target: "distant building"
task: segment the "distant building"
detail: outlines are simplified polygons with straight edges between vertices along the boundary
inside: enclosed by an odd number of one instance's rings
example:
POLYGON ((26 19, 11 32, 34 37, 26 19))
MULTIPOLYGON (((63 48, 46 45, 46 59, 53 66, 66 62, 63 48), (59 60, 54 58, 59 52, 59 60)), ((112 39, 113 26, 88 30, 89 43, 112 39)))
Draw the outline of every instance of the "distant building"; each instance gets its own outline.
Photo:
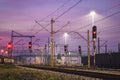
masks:
POLYGON ((60 65, 65 65, 69 66, 74 65, 72 66, 77 65, 82 65, 81 60, 81 56, 79 55, 75 52, 69 52, 66 54, 61 56, 61 58, 57 58, 57 63, 60 65))

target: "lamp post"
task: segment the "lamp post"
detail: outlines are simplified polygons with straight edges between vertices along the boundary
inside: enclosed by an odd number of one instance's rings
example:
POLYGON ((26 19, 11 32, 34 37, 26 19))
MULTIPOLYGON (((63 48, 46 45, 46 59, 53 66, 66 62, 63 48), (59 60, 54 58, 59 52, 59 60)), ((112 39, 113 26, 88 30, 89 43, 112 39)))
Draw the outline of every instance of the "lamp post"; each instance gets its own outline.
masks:
MULTIPOLYGON (((65 58, 66 59, 68 51, 67 39, 68 35, 67 33, 64 33, 64 46, 65 58)), ((68 57, 69 59, 69 54, 68 53, 68 57)), ((68 61, 67 65, 68 63, 69 65, 69 60, 68 61)))
POLYGON ((69 51, 69 63, 68 63, 70 66, 71 62, 71 53, 69 51))
POLYGON ((7 57, 8 55, 8 51, 6 49, 5 54, 7 57))
POLYGON ((66 46, 67 42, 67 38, 68 34, 66 33, 64 33, 64 38, 65 38, 64 43, 66 46))
POLYGON ((4 54, 4 49, 1 49, 2 59, 2 64, 4 63, 4 59, 3 52, 4 54))
POLYGON ((4 49, 1 49, 1 53, 3 57, 4 49))
POLYGON ((94 26, 94 25, 95 19, 94 21, 95 17, 95 13, 96 15, 95 11, 91 11, 90 14, 92 17, 92 26, 94 26))
MULTIPOLYGON (((94 63, 94 67, 96 67, 96 59, 95 61, 96 55, 96 38, 93 38, 93 53, 94 61, 93 59, 94 63)), ((93 30, 95 32, 97 31, 95 31, 94 30, 94 26, 96 30, 95 21, 95 13, 96 15, 95 11, 91 11, 90 15, 92 16, 92 25, 93 29, 92 28, 92 33, 93 35, 93 30)), ((96 36, 96 33, 95 34, 96 36)))

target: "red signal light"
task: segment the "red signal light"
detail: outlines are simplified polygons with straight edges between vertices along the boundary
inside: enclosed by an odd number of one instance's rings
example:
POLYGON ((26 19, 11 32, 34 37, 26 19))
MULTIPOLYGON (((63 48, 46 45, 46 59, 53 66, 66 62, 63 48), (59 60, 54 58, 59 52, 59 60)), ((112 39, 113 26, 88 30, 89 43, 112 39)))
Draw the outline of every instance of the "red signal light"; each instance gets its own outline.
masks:
POLYGON ((93 33, 94 34, 96 34, 95 30, 93 33))
POLYGON ((10 41, 7 46, 8 49, 12 49, 12 45, 10 41))
POLYGON ((92 38, 95 39, 96 39, 97 35, 97 28, 98 27, 94 26, 92 28, 92 38))

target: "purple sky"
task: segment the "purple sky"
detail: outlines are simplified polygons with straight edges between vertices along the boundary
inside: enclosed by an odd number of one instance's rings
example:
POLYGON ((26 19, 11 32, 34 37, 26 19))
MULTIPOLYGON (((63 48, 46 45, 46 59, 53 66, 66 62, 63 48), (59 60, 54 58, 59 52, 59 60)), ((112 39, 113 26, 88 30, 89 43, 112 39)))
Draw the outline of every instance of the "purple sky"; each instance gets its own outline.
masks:
MULTIPOLYGON (((22 34, 28 35, 35 35, 34 42, 36 39, 40 39, 42 41, 41 42, 45 43, 47 42, 47 38, 51 35, 49 33, 45 31, 40 31, 39 30, 43 29, 33 20, 37 20, 37 21, 44 26, 45 26, 50 23, 50 19, 52 18, 54 19, 65 11, 77 2, 80 0, 0 0, 0 44, 2 45, 6 45, 7 42, 10 41, 11 30, 13 30, 22 34), (60 9, 53 14, 47 17, 46 16, 50 14, 56 10, 56 9, 60 9), (40 33, 35 34, 38 30, 39 32, 40 33), (61 6, 62 4, 62 8, 61 6)), ((63 29, 59 32, 55 34, 55 39, 56 43, 64 44, 64 38, 63 36, 64 32, 69 32, 73 30, 78 32, 86 38, 87 37, 87 33, 86 33, 88 29, 91 31, 92 27, 91 25, 92 21, 90 14, 89 16, 90 11, 94 10, 96 13, 95 17, 95 21, 97 21, 112 14, 115 14, 110 17, 96 23, 94 24, 97 26, 98 32, 99 33, 98 36, 99 36, 101 41, 101 46, 106 40, 107 42, 109 51, 110 50, 117 50, 117 46, 120 41, 120 0, 82 0, 80 3, 64 15, 57 19, 54 25, 54 31, 58 30, 60 28, 64 25, 69 21, 70 21, 70 24, 68 25, 63 29)), ((80 37, 77 34, 71 33, 67 39, 67 43, 70 44, 70 47, 74 46, 78 47, 78 45, 84 46, 82 47, 86 49, 87 44, 86 41, 85 41, 80 37)), ((46 28, 50 31, 50 25, 46 28)))

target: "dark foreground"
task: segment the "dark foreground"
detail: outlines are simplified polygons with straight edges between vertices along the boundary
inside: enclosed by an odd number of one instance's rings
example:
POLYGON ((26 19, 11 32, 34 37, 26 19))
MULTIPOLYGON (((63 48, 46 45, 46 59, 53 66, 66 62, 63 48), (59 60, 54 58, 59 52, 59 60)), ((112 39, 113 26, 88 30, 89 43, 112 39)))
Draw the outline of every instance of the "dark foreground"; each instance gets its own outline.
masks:
MULTIPOLYGON (((27 68, 17 67, 15 65, 7 64, 0 64, 0 80, 90 80, 88 79, 92 80, 96 80, 93 78, 85 77, 81 76, 68 74, 56 72, 48 71, 44 70, 32 69, 27 68)), ((99 80, 98 78, 97 80, 99 80)))

